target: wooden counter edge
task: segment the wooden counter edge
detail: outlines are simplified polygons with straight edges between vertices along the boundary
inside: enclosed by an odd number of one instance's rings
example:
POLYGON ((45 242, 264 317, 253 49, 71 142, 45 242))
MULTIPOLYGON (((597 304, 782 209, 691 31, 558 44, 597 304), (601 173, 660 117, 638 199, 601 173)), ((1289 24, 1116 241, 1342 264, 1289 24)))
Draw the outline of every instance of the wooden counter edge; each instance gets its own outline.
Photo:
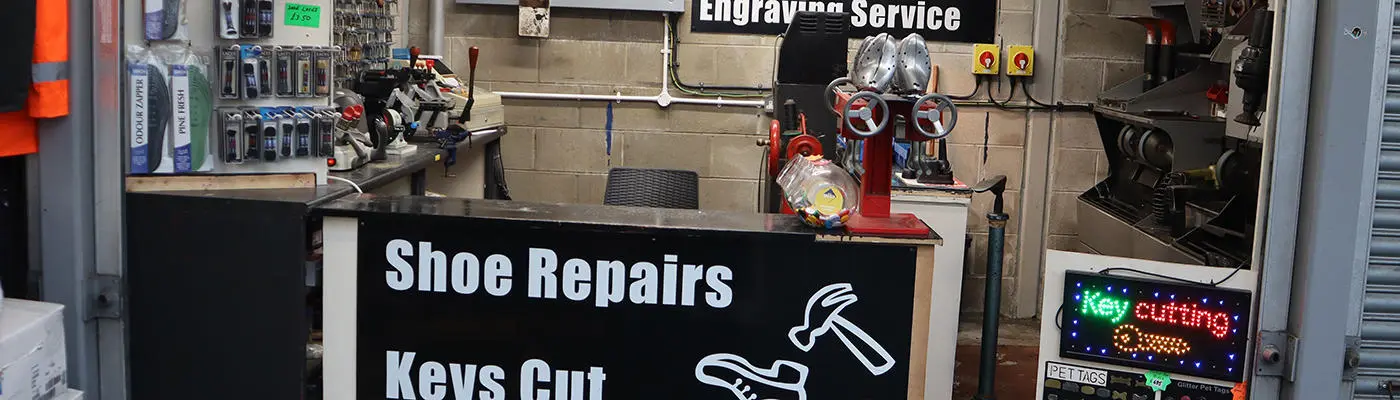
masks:
POLYGON ((242 189, 316 188, 316 177, 314 173, 268 173, 266 174, 214 174, 192 175, 161 175, 129 176, 125 178, 126 192, 227 190, 242 189))
POLYGON ((916 256, 912 324, 910 349, 909 380, 907 399, 912 400, 923 400, 926 389, 929 336, 931 328, 931 312, 933 296, 932 289, 935 264, 934 253, 936 246, 928 245, 917 246, 916 256))

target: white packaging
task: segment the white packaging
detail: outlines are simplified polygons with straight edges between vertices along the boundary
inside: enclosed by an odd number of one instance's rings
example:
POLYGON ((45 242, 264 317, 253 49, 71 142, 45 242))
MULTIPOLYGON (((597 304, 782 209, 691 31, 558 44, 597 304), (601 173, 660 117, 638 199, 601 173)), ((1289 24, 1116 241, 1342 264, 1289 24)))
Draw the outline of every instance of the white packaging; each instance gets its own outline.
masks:
POLYGON ((149 136, 147 123, 148 113, 148 98, 149 94, 148 83, 149 76, 148 71, 149 66, 141 63, 132 63, 127 67, 130 78, 128 94, 129 98, 130 116, 129 121, 130 155, 129 172, 135 174, 142 174, 152 172, 147 160, 147 152, 150 151, 148 141, 149 136))
POLYGON ((83 392, 78 390, 72 389, 68 389, 65 393, 59 395, 52 400, 83 400, 84 396, 83 392))
POLYGON ((184 173, 193 171, 191 149, 191 127, 190 104, 189 65, 173 64, 170 66, 171 78, 171 99, 173 111, 174 169, 175 173, 184 173))
POLYGON ((0 400, 26 400, 42 398, 56 398, 64 399, 67 392, 65 336, 62 317, 63 305, 16 299, 3 299, 3 311, 0 315, 0 400))

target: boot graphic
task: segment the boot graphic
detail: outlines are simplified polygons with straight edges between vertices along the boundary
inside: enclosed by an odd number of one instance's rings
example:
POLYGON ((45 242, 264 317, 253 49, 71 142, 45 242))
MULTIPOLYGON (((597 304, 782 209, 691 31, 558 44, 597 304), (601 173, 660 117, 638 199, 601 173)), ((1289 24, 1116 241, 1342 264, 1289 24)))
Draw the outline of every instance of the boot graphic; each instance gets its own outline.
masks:
POLYGON ((806 400, 805 385, 808 369, 805 365, 783 360, 775 361, 770 368, 760 368, 753 365, 743 358, 733 354, 720 353, 707 356, 698 363, 695 370, 696 378, 702 383, 727 389, 739 400, 806 400))

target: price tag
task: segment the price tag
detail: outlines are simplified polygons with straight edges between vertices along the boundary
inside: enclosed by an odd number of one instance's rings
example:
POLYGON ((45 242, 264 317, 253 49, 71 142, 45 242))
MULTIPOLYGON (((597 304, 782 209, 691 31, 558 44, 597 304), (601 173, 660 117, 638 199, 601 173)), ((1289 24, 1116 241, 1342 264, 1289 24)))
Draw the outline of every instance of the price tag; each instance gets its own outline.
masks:
POLYGON ((292 3, 287 3, 284 14, 284 25, 291 26, 299 26, 313 28, 319 28, 321 17, 321 7, 317 5, 311 5, 292 3))
POLYGON ((1153 371, 1150 371, 1143 374, 1146 381, 1146 385, 1154 390, 1159 392, 1165 390, 1166 388, 1171 382, 1170 376, 1165 373, 1153 371))

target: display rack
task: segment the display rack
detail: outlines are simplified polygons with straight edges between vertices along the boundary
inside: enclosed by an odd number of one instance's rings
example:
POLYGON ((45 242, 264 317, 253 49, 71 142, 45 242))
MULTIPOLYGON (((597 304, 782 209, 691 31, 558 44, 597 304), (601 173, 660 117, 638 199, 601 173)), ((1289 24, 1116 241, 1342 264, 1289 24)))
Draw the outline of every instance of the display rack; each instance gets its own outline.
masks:
MULTIPOLYGON (((218 68, 216 48, 239 44, 258 45, 268 49, 278 46, 291 49, 298 46, 327 48, 331 46, 332 19, 330 10, 333 0, 272 0, 271 5, 271 34, 250 38, 226 39, 220 37, 219 1, 196 1, 182 2, 185 38, 179 40, 150 42, 144 38, 143 1, 122 2, 123 37, 125 44, 147 46, 152 43, 167 43, 184 44, 206 61, 211 81, 216 81, 218 68), (286 13, 290 6, 316 11, 299 14, 315 18, 299 24, 288 24, 286 13)), ((221 156, 214 156, 212 170, 202 172, 227 174, 312 172, 316 174, 318 184, 325 184, 328 170, 325 157, 300 157, 280 159, 274 162, 249 162, 241 164, 224 163, 221 156)), ((331 96, 297 97, 273 97, 250 99, 220 99, 215 89, 213 102, 214 108, 287 106, 294 107, 323 107, 331 105, 331 96)), ((220 124, 216 120, 210 122, 209 132, 194 132, 194 134, 208 134, 212 153, 218 153, 219 136, 215 132, 220 124)), ((327 92, 333 93, 335 82, 329 82, 333 85, 327 92)), ((245 0, 236 0, 234 4, 242 4, 245 0)), ((128 110, 132 104, 125 104, 128 110)))
POLYGON ((338 87, 352 87, 359 74, 368 69, 386 69, 391 58, 391 50, 395 42, 395 34, 398 24, 400 0, 334 0, 334 18, 333 43, 341 48, 342 55, 336 68, 336 81, 338 87))

